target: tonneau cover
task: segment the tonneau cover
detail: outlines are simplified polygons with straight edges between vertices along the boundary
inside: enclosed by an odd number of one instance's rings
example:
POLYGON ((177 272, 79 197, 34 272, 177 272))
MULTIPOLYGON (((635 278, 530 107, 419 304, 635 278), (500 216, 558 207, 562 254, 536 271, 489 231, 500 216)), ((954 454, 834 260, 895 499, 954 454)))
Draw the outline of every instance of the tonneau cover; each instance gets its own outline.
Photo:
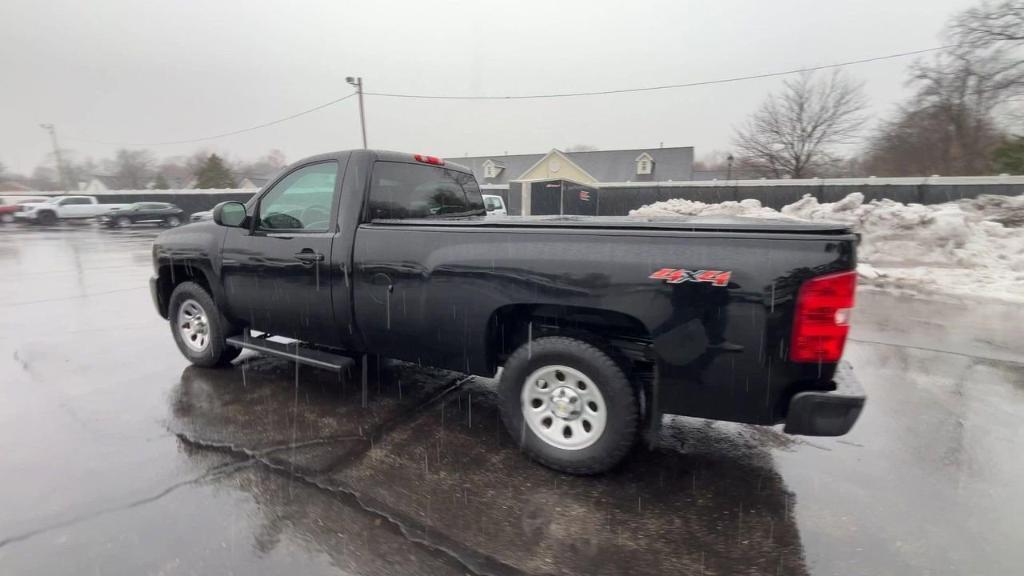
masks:
POLYGON ((547 228, 640 229, 694 231, 723 231, 785 233, 792 234, 820 234, 837 235, 851 233, 850 227, 844 223, 821 222, 810 222, 787 218, 770 219, 732 216, 688 216, 648 218, 621 216, 604 216, 551 215, 547 216, 499 216, 452 218, 385 219, 373 220, 374 224, 424 226, 516 227, 547 228))

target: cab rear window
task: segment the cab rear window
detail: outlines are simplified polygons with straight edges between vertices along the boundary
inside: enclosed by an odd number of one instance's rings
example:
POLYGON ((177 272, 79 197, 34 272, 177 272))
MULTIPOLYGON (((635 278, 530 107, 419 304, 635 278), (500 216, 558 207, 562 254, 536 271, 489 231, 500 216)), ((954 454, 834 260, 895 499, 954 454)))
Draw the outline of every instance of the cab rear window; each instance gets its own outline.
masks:
POLYGON ((373 169, 366 220, 454 217, 485 214, 483 202, 476 182, 472 175, 437 166, 394 162, 376 162, 373 169))

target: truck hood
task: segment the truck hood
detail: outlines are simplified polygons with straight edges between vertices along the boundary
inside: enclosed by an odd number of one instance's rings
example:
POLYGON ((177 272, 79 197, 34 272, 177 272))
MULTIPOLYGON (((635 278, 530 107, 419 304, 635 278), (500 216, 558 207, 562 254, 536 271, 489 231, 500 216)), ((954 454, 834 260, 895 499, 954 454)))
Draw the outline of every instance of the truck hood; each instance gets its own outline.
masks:
POLYGON ((438 225, 502 227, 557 228, 628 229, 690 231, 757 232, 801 234, 829 234, 839 235, 851 233, 850 225, 836 222, 811 222, 787 218, 770 219, 734 216, 687 216, 648 218, 624 216, 603 216, 552 215, 548 216, 499 216, 435 219, 373 220, 377 223, 393 225, 438 225))

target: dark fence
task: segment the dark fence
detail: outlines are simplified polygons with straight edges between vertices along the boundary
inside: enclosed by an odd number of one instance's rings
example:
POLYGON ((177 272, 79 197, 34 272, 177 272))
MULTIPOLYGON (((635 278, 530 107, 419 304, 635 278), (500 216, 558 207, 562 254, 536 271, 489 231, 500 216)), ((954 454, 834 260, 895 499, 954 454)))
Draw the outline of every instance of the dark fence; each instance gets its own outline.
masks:
MULTIPOLYGON (((1001 176, 997 177, 950 177, 829 180, 758 181, 740 181, 716 183, 656 183, 637 185, 612 183, 601 185, 589 196, 596 199, 596 210, 599 215, 627 215, 629 211, 655 202, 678 198, 709 203, 757 199, 765 206, 778 209, 809 194, 822 202, 835 202, 854 192, 863 193, 867 202, 885 198, 904 203, 936 204, 985 195, 1024 195, 1024 176, 1001 176)), ((231 200, 246 202, 257 190, 184 191, 113 191, 96 194, 101 203, 129 203, 149 201, 174 203, 188 214, 211 209, 219 202, 231 200)), ((522 214, 522 182, 511 182, 508 188, 484 188, 482 193, 502 195, 511 215, 522 214)), ((533 201, 535 214, 541 200, 535 193, 533 201)), ((581 213, 594 213, 587 210, 581 213)))
POLYGON ((234 201, 247 202, 257 191, 224 192, 197 192, 193 191, 181 192, 135 191, 123 193, 109 192, 96 196, 101 204, 119 204, 141 202, 166 202, 174 204, 180 208, 188 215, 195 213, 212 209, 216 204, 226 201, 234 201))
POLYGON ((822 202, 835 202, 856 191, 864 194, 866 202, 885 198, 904 203, 935 204, 988 194, 1001 195, 1024 195, 1024 183, 987 183, 981 184, 928 182, 913 184, 836 184, 825 181, 820 184, 762 184, 742 182, 735 185, 678 185, 628 186, 604 185, 598 189, 599 211, 601 215, 626 215, 631 210, 656 202, 677 198, 708 203, 756 199, 765 206, 777 209, 798 200, 808 193, 822 202))

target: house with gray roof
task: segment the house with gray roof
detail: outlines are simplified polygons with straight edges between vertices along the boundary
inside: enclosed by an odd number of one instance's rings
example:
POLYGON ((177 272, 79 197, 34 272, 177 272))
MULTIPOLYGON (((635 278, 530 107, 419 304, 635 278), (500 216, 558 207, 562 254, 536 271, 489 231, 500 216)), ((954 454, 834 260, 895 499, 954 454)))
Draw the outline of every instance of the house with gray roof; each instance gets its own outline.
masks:
POLYGON ((553 180, 566 180, 590 186, 598 186, 602 183, 656 181, 677 181, 690 180, 692 175, 693 147, 662 148, 566 152, 554 149, 545 154, 501 155, 452 158, 448 160, 470 167, 481 185, 504 185, 514 182, 553 180))

